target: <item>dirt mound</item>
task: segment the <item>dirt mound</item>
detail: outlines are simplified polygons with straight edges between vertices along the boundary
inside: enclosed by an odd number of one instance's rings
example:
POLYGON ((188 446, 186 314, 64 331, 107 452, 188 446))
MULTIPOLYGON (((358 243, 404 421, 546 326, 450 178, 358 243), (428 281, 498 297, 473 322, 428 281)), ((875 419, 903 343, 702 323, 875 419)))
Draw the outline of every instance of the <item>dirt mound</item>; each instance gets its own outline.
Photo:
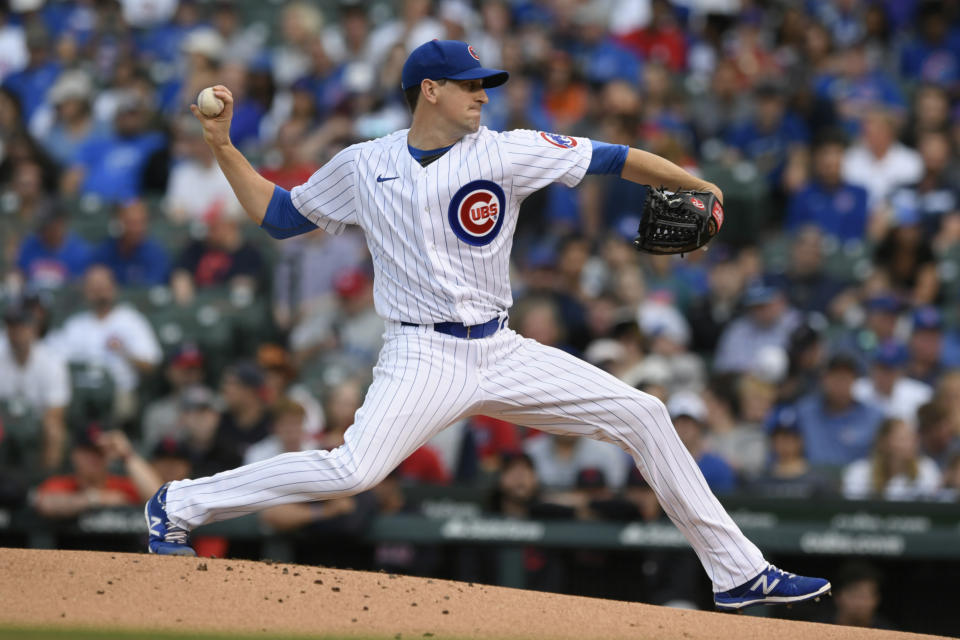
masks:
POLYGON ((0 624, 196 631, 338 634, 411 638, 535 638, 554 639, 675 638, 712 640, 721 636, 742 639, 773 637, 870 640, 933 637, 703 612, 675 610, 639 604, 531 592, 447 581, 282 564, 218 559, 196 559, 113 553, 0 549, 0 624))

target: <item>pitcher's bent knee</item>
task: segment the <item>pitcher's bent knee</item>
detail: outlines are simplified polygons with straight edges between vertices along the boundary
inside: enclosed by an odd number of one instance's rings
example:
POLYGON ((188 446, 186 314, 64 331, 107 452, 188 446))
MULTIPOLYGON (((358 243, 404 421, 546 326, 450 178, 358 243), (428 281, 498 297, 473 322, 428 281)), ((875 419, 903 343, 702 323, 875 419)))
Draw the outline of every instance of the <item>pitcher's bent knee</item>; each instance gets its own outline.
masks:
POLYGON ((347 456, 337 456, 339 459, 334 469, 317 471, 323 476, 318 477, 313 487, 315 491, 315 498, 320 499, 332 497, 332 494, 343 497, 368 491, 381 482, 392 469, 382 469, 374 468, 362 461, 355 461, 347 456))
POLYGON ((643 422, 649 421, 652 418, 657 421, 664 420, 670 421, 668 410, 664 402, 655 396, 638 391, 638 392, 630 397, 628 407, 633 416, 643 422))
POLYGON ((352 479, 354 483, 352 490, 352 494, 362 493, 371 490, 376 486, 388 475, 389 471, 383 473, 371 470, 362 476, 358 474, 352 479))

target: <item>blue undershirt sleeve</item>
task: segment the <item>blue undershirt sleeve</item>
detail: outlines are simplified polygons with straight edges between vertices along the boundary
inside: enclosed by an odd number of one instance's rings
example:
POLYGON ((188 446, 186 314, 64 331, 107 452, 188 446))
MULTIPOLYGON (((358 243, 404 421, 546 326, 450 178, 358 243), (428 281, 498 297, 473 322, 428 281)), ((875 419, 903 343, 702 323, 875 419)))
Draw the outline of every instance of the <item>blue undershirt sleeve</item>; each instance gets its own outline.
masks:
POLYGON ((627 145, 617 145, 591 140, 593 150, 590 164, 586 172, 588 174, 598 174, 621 175, 626 160, 628 149, 627 145))
POLYGON ((276 185, 273 194, 260 227, 275 239, 282 239, 304 234, 314 230, 319 227, 301 214, 293 204, 290 192, 276 185))

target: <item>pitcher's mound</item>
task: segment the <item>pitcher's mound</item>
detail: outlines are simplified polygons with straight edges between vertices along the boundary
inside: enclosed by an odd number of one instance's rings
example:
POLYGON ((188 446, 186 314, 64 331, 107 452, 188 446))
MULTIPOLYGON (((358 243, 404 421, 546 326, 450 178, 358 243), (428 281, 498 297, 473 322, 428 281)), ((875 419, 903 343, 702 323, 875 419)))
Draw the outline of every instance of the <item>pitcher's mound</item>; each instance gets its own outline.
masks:
POLYGON ((303 566, 220 559, 196 559, 115 553, 0 549, 0 625, 14 625, 193 631, 290 633, 422 638, 640 639, 682 638, 686 640, 804 638, 848 640, 932 637, 716 613, 678 610, 640 604, 541 593, 447 581, 303 566))

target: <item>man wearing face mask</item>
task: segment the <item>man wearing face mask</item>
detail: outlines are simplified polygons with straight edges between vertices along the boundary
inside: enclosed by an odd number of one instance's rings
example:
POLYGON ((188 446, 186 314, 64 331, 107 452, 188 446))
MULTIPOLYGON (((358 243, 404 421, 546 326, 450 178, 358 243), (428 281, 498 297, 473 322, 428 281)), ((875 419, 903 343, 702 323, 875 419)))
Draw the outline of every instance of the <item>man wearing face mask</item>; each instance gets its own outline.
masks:
POLYGON ((162 351, 153 330, 146 318, 132 306, 125 304, 116 304, 116 284, 111 270, 103 265, 94 265, 88 269, 84 277, 84 296, 89 310, 77 313, 67 319, 62 329, 48 339, 51 346, 69 362, 102 367, 110 374, 117 390, 116 417, 120 419, 130 418, 135 409, 135 393, 141 376, 150 373, 162 360, 162 351))

